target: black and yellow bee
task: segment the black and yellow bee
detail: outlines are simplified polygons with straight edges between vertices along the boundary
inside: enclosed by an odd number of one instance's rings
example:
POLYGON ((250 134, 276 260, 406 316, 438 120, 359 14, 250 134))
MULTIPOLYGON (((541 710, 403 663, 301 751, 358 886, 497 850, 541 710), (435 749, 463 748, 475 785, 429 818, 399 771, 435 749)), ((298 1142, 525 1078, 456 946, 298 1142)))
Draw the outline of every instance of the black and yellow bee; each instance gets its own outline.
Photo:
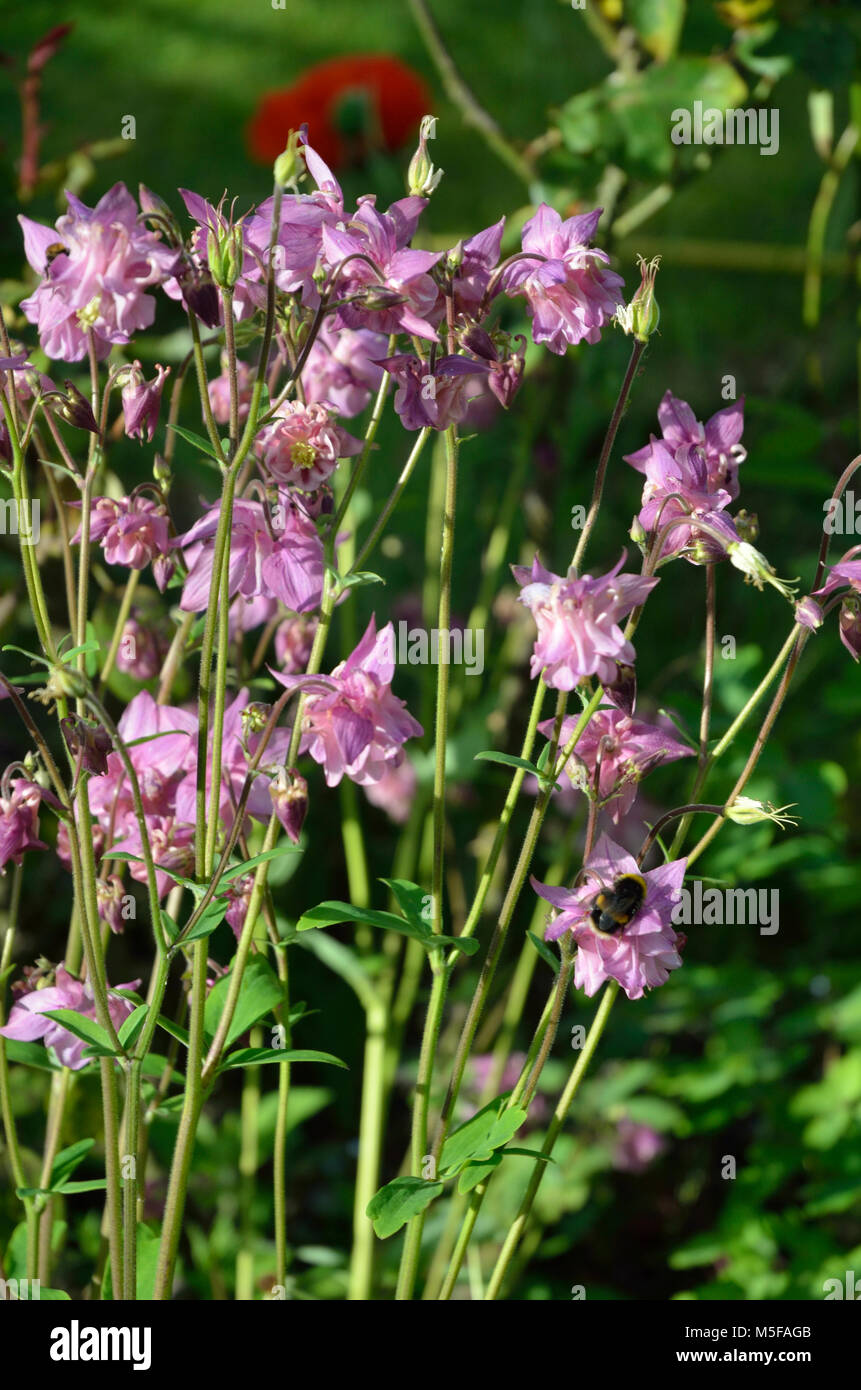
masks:
POLYGON ((629 873, 617 877, 609 889, 602 887, 595 897, 590 915, 593 927, 603 934, 614 934, 621 931, 630 923, 642 906, 646 896, 647 886, 644 878, 638 874, 629 873))

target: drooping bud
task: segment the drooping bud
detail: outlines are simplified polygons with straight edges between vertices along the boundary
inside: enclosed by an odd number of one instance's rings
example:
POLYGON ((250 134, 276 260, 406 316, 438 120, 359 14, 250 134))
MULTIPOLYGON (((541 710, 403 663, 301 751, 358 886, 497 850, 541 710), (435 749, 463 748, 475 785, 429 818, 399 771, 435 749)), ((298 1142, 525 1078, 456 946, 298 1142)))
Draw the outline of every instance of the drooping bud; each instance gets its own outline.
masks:
POLYGON ((855 594, 848 594, 842 601, 839 618, 839 630, 841 642, 856 662, 861 658, 861 602, 855 594))
POLYGON ((207 328, 217 328, 221 321, 220 303, 217 289, 210 275, 197 269, 193 264, 188 262, 178 271, 177 278, 186 306, 207 328))
POLYGON ((112 874, 105 879, 97 879, 96 884, 97 905, 98 915, 100 919, 108 924, 112 933, 117 934, 122 934, 124 930, 124 918, 122 913, 124 892, 122 880, 116 875, 112 874))
POLYGON ((66 422, 75 427, 95 434, 99 434, 99 427, 89 401, 71 381, 67 380, 64 382, 66 393, 59 408, 60 415, 66 422))
POLYGON ((807 596, 795 603, 796 622, 801 626, 811 631, 815 631, 821 626, 824 619, 823 610, 817 601, 811 596, 807 596))
POLYGON ((306 780, 295 771, 280 767, 271 782, 269 788, 274 810, 282 826, 290 839, 294 844, 298 842, 308 805, 308 792, 306 780))
POLYGON ((74 713, 60 719, 61 730, 68 748, 74 758, 80 758, 82 766, 86 771, 97 777, 108 772, 108 756, 112 749, 112 741, 108 732, 103 726, 84 719, 74 713))
POLYGON ((407 191, 410 196, 427 197, 436 190, 443 175, 443 170, 435 168, 428 154, 427 141, 436 137, 436 117, 426 115, 421 121, 418 147, 409 164, 407 178, 407 191))
POLYGON ((628 716, 632 717, 637 695, 637 681, 636 672, 633 666, 622 663, 616 663, 616 676, 612 683, 604 684, 604 695, 608 701, 628 716))
POLYGON ((165 368, 156 363, 156 376, 150 383, 145 380, 140 362, 136 360, 132 365, 119 373, 117 380, 121 387, 125 435, 129 438, 137 438, 141 444, 151 442, 158 420, 163 385, 171 367, 165 368))
POLYGON ((660 318, 660 312, 654 292, 655 281, 661 260, 660 256, 654 257, 648 262, 640 255, 638 261, 641 274, 641 283, 630 303, 617 310, 615 317, 620 326, 627 335, 633 335, 638 341, 646 343, 652 334, 657 330, 660 318))

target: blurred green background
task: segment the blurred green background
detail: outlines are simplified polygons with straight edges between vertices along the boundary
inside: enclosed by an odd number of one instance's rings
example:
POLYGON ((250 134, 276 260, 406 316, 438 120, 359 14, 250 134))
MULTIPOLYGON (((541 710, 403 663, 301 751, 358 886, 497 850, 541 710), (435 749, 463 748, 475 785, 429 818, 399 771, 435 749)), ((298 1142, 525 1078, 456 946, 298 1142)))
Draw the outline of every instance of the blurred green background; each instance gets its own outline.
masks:
MULTIPOLYGON (((242 132, 262 92, 289 84, 311 64, 346 52, 390 52, 425 75, 440 123, 432 154, 446 174, 423 221, 422 236, 442 247, 546 196, 561 207, 594 205, 610 161, 623 172, 616 227, 601 237, 633 292, 636 252, 664 256, 657 286, 662 318, 621 428, 591 562, 601 570, 616 561, 639 501, 639 480, 620 457, 646 443, 665 389, 688 400, 701 420, 722 407, 721 382, 730 374, 747 403, 740 504, 760 517, 760 546, 778 571, 810 589, 821 535, 822 503, 858 447, 858 161, 836 173, 825 228, 826 269, 819 306, 801 315, 810 221, 829 165, 811 136, 810 94, 833 111, 834 141, 858 112, 857 6, 803 4, 592 4, 589 18, 560 0, 502 0, 482 7, 435 0, 433 12, 470 87, 518 148, 560 127, 527 183, 495 155, 446 94, 406 3, 289 0, 283 12, 263 0, 139 1, 133 6, 33 1, 4 11, 0 47, 18 63, 51 25, 74 20, 75 30, 44 72, 42 161, 60 161, 91 143, 118 139, 123 116, 135 115, 137 139, 95 165, 81 195, 91 204, 116 179, 148 185, 178 207, 175 188, 186 185, 216 200, 225 188, 244 207, 268 195, 268 172, 249 161, 242 132), (713 61, 728 49, 745 97, 780 109, 780 152, 764 158, 755 147, 686 152, 668 169, 663 98, 659 142, 634 139, 650 122, 610 119, 603 82, 655 57, 627 38, 653 14, 681 17, 678 52, 713 61), (664 183, 671 189, 662 206, 626 234, 625 214, 664 183)), ((780 933, 764 938, 753 928, 692 928, 682 970, 648 1000, 619 1004, 543 1189, 526 1267, 511 1291, 516 1298, 565 1299, 580 1284, 591 1298, 821 1298, 824 1278, 839 1277, 861 1259, 861 881, 856 867, 861 821, 858 675, 831 622, 810 641, 786 707, 748 791, 780 804, 797 803, 797 829, 727 827, 697 871, 735 884, 780 889, 780 933), (660 1131, 664 1149, 643 1173, 614 1171, 615 1125, 626 1117, 660 1131), (737 1178, 721 1177, 726 1154, 737 1159, 737 1178)), ((464 447, 453 607, 466 618, 481 582, 481 554, 507 492, 512 526, 504 562, 541 555, 551 569, 564 570, 572 551, 571 506, 588 501, 595 460, 630 348, 620 333, 607 332, 601 344, 554 360, 536 353, 519 399, 464 447)), ((293 993, 321 1011, 302 1024, 300 1046, 322 1047, 351 1062, 350 1076, 298 1089, 291 1141, 289 1229, 297 1297, 341 1297, 349 1232, 363 1016, 346 986, 307 952, 295 951, 293 993)), ((530 634, 499 602, 486 636, 486 662, 499 668, 479 698, 465 703, 453 743, 452 863, 468 888, 505 790, 503 770, 471 761, 482 747, 517 751, 531 696, 524 669, 530 634)), ((237 1241, 238 1098, 224 1086, 202 1128, 187 1219, 186 1292, 196 1297, 230 1297, 237 1241)), ((666 569, 636 639, 642 713, 665 707, 695 731, 702 674, 703 573, 680 562, 666 569)), ((786 633, 788 612, 775 592, 757 593, 724 564, 717 575, 718 635, 736 638, 736 660, 717 662, 714 731, 722 733, 767 668, 786 633)), ((389 589, 358 594, 358 625, 422 590, 427 466, 399 510, 380 569, 389 589)), ((290 917, 322 896, 346 897, 334 798, 312 783, 311 849, 278 903, 290 917)), ((25 276, 15 215, 18 101, 13 68, 0 72, 0 277, 12 283, 25 276)), ((41 860, 46 890, 26 922, 21 960, 62 950, 65 879, 41 860)), ((408 149, 342 175, 349 196, 378 188, 382 204, 400 193, 408 149)), ((476 1233, 489 1249, 514 1208, 525 1177, 515 1160, 504 1166, 476 1233)), ((396 1172, 407 1138, 406 1090, 418 1035, 411 1029, 388 1126, 383 1179, 396 1172)), ((83 1203, 67 1216, 78 1233, 65 1254, 67 1280, 85 1280, 99 1215, 83 1203)), ((684 762, 654 775, 645 788, 646 815, 687 800, 690 772, 684 762)), ((405 455, 402 432, 387 421, 366 511, 386 495, 405 455)), ((542 1088, 555 1096, 567 1074, 566 1036, 593 1008, 572 996, 542 1088)), ((393 836, 383 813, 362 805, 373 874, 391 872, 393 836)), ((26 1141, 39 1144, 41 1091, 20 1068, 16 1079, 26 1141)), ((213 481, 180 451, 179 510, 190 514, 213 481)), ((727 793, 747 756, 752 729, 720 764, 707 799, 727 793)), ((554 811, 538 855, 539 878, 572 828, 567 813, 554 811)), ((130 933, 116 943, 115 979, 145 967, 147 955, 130 933)), ((124 444, 113 458, 120 476, 147 476, 151 451, 124 444)), ((397 691, 427 715, 430 687, 411 667, 399 673, 397 691)), ((181 320, 162 299, 154 354, 166 361, 181 320)), ((699 91, 665 52, 651 68, 686 99, 699 91)), ((271 1153, 275 1097, 266 1093, 261 1114, 261 1174, 271 1153)), ((166 1115, 153 1124, 153 1154, 168 1163, 175 1121, 166 1115)), ((25 209, 39 220, 57 216, 56 188, 42 189, 25 209)), ((527 1018, 534 1024, 551 977, 539 961, 527 1018)), ((270 1195, 261 1177, 252 1202, 261 1231, 271 1226, 270 1195)), ((389 1296, 398 1240, 381 1252, 381 1296, 389 1296)), ((468 969, 454 977, 455 1026, 472 990, 468 969)), ((96 1116, 96 1085, 77 1088, 78 1119, 96 1116)), ((5 605, 3 640, 22 636, 20 607, 5 605)), ((271 1244, 261 1235, 254 1268, 263 1284, 271 1267, 271 1244)), ((10 758, 21 745, 7 722, 2 735, 10 758)), ((528 927, 533 906, 525 894, 516 925, 528 927)), ((500 989, 510 977, 519 941, 500 972, 500 989)), ((11 551, 3 557, 3 578, 15 585, 11 551)), ((458 1033, 444 1032, 442 1067, 458 1033)), ((834 539, 832 559, 858 538, 834 539)), ((437 1234, 442 1215, 432 1208, 427 1231, 437 1234)), ((504 569, 495 587, 514 593, 504 569)), ((0 1211, 13 1223, 13 1198, 0 1211)))

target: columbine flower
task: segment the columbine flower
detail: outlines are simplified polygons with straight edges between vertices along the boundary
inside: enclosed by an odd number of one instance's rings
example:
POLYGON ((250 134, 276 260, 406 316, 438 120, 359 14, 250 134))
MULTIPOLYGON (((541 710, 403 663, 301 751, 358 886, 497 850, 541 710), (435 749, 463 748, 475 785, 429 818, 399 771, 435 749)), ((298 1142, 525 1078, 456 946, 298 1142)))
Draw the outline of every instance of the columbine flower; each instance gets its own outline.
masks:
POLYGON ((839 633, 841 642, 856 662, 861 658, 861 603, 855 594, 850 594, 844 598, 841 604, 839 619, 839 633))
MULTIPOLYGON (((219 801, 219 812, 226 825, 231 825, 249 768, 249 763, 260 743, 261 732, 269 712, 268 706, 251 704, 248 689, 243 687, 225 710, 221 739, 221 785, 219 801), (249 710, 254 718, 248 723, 249 710)), ((197 747, 195 743, 186 756, 184 777, 177 788, 175 802, 176 815, 183 821, 193 822, 196 816, 197 770, 197 747)), ((262 775, 254 778, 246 806, 247 817, 260 822, 268 821, 272 808, 267 777, 262 775)), ((290 733, 284 729, 276 729, 269 740, 264 757, 273 764, 283 763, 289 747, 290 733)), ((212 732, 210 728, 206 784, 207 806, 209 802, 212 769, 211 764, 212 732)))
POLYGON ((165 368, 156 363, 156 376, 152 381, 146 382, 139 362, 135 361, 133 365, 120 373, 117 379, 120 383, 124 422, 124 431, 128 438, 136 438, 142 443, 152 441, 158 420, 163 384, 170 371, 170 367, 165 368))
POLYGON ((437 304, 437 286, 427 272, 441 260, 443 254, 410 249, 407 245, 414 232, 424 199, 406 198, 393 205, 386 214, 380 214, 370 200, 363 200, 344 230, 325 225, 322 232, 322 247, 325 264, 332 273, 346 261, 336 280, 337 298, 349 300, 338 309, 339 320, 348 328, 368 327, 383 333, 407 332, 435 341, 437 337, 433 323, 429 319, 437 304))
MULTIPOLYGON (((95 1020, 96 1012, 92 989, 88 981, 78 981, 60 964, 54 985, 37 986, 20 994, 11 1011, 8 1022, 0 1031, 4 1037, 22 1041, 44 1040, 46 1047, 53 1048, 61 1064, 72 1070, 81 1070, 90 1059, 82 1055, 87 1043, 53 1020, 45 1017, 45 1013, 68 1008, 84 1018, 95 1020)), ((135 1003, 108 988, 108 1011, 116 1030, 135 1008, 135 1003)), ((137 990, 141 980, 132 980, 117 987, 131 992, 137 990)))
POLYGON ((409 738, 422 735, 422 726, 408 713, 404 702, 393 695, 390 687, 394 672, 394 632, 391 622, 378 633, 373 616, 363 637, 351 655, 327 677, 286 676, 272 671, 285 688, 306 687, 311 691, 305 698, 301 752, 308 751, 324 768, 328 786, 337 785, 345 774, 360 785, 377 782, 404 758, 402 746, 409 738))
POLYGON ((511 566, 515 577, 523 587, 519 600, 530 608, 538 628, 531 664, 532 678, 542 674, 548 687, 570 691, 587 676, 596 675, 601 684, 613 682, 618 675, 618 663, 633 665, 636 654, 632 644, 624 638, 619 622, 644 600, 659 581, 654 578, 619 573, 626 558, 624 554, 614 569, 602 576, 562 577, 545 570, 536 557, 531 570, 518 566, 511 566))
POLYGON ((300 616, 285 619, 276 630, 274 639, 277 664, 286 675, 298 674, 306 670, 311 653, 317 623, 316 619, 300 616))
POLYGON ((340 458, 354 456, 362 451, 363 443, 338 426, 327 408, 319 403, 305 405, 298 401, 287 401, 279 407, 275 418, 261 430, 255 442, 254 448, 264 473, 278 484, 290 485, 306 491, 313 491, 332 474, 340 458))
POLYGON ((591 998, 608 978, 616 979, 631 1000, 642 997, 644 990, 663 985, 672 970, 682 966, 680 950, 686 940, 672 926, 672 911, 680 896, 687 860, 676 860, 643 873, 629 853, 605 835, 601 835, 587 864, 587 881, 576 889, 554 887, 531 880, 534 890, 559 911, 544 933, 547 940, 556 940, 569 930, 577 946, 573 983, 591 998), (612 936, 595 931, 590 914, 596 893, 602 884, 609 886, 620 874, 639 873, 647 884, 644 902, 628 925, 612 936))
POLYGON ((401 763, 391 765, 380 779, 364 786, 365 795, 371 804, 385 811, 393 823, 401 825, 408 820, 418 785, 418 778, 413 764, 406 755, 401 763))
POLYGON ((385 336, 367 329, 342 329, 336 332, 325 322, 310 351, 301 377, 306 402, 330 405, 340 416, 351 417, 358 415, 366 406, 372 393, 378 389, 382 378, 380 360, 386 352, 387 340, 385 336))
MULTIPOLYGON (((597 799, 603 806, 611 803, 610 815, 616 824, 629 812, 636 797, 638 781, 659 765, 692 755, 692 750, 661 728, 633 718, 619 710, 600 709, 595 712, 579 738, 564 769, 573 785, 591 797, 595 795, 595 774, 599 763, 597 799)), ((566 747, 578 723, 577 716, 570 716, 563 722, 559 743, 560 750, 566 747)), ((537 726, 548 739, 552 737, 556 720, 550 719, 537 726)))
POLYGON ((608 268, 609 258, 605 252, 588 244, 594 236, 602 209, 563 221, 560 214, 543 203, 535 216, 524 225, 522 243, 524 257, 516 259, 502 274, 502 289, 510 296, 525 295, 532 322, 532 336, 536 343, 546 342, 553 353, 563 354, 568 346, 584 340, 592 344, 600 340, 600 329, 612 317, 622 301, 623 278, 608 268))
POLYGON ((636 1173, 643 1172, 666 1147, 665 1141, 660 1133, 650 1126, 633 1121, 626 1117, 619 1121, 617 1129, 617 1141, 613 1156, 613 1166, 618 1170, 636 1173))
POLYGON ((13 764, 4 774, 0 786, 0 874, 5 874, 5 867, 10 860, 20 866, 25 851, 36 849, 48 849, 47 845, 38 838, 39 826, 38 814, 44 790, 24 775, 18 776, 12 775, 18 766, 13 764))
POLYGON ((521 385, 524 373, 526 340, 522 335, 516 335, 515 340, 520 346, 518 350, 513 350, 508 335, 497 332, 493 338, 481 326, 473 325, 462 335, 462 343, 488 367, 487 385, 500 404, 507 409, 521 385))
POLYGON ((667 390, 658 408, 658 420, 662 430, 662 440, 651 437, 650 444, 630 455, 624 456, 626 461, 639 471, 648 474, 647 463, 658 454, 660 464, 667 468, 665 455, 672 456, 685 447, 696 450, 705 462, 706 491, 713 494, 725 489, 732 501, 739 495, 738 469, 748 455, 740 443, 744 425, 744 397, 717 412, 704 424, 697 420, 691 407, 667 390))
POLYGON ((36 291, 20 305, 28 320, 37 326, 41 344, 48 357, 74 362, 87 356, 87 331, 93 334, 98 358, 107 357, 112 344, 128 343, 134 334, 154 323, 155 300, 144 291, 162 283, 175 269, 178 254, 139 223, 136 203, 123 183, 118 183, 91 209, 67 192, 69 211, 59 218, 54 229, 19 216, 28 263, 43 278, 36 291))
POLYGON ((393 405, 406 430, 419 430, 426 427, 443 430, 453 423, 460 422, 466 414, 471 400, 480 392, 479 377, 488 373, 488 365, 463 356, 450 355, 439 358, 433 365, 410 354, 399 354, 382 360, 381 365, 399 382, 393 405))
MULTIPOLYGON (((280 493, 278 505, 271 514, 259 503, 239 498, 234 505, 229 573, 230 595, 239 594, 247 598, 261 596, 280 599, 292 611, 300 613, 318 608, 322 597, 323 569, 322 542, 313 521, 284 493, 280 493)), ((200 612, 206 608, 211 587, 215 538, 219 508, 216 503, 187 533, 177 538, 175 545, 182 546, 189 571, 179 603, 184 612, 200 612)))
POLYGON ((60 727, 70 753, 76 760, 80 759, 81 767, 94 776, 101 776, 108 771, 108 756, 112 750, 113 744, 109 733, 103 726, 82 718, 76 714, 70 714, 60 719, 60 727))
POLYGON ((494 271, 498 263, 505 220, 503 216, 499 221, 459 244, 449 255, 446 263, 451 273, 451 290, 455 318, 477 318, 494 271))
MULTIPOLYGON (((90 539, 100 541, 107 563, 122 565, 135 570, 142 570, 157 558, 167 555, 170 546, 167 515, 163 504, 138 493, 118 500, 106 497, 97 497, 92 500, 90 519, 90 539)), ((73 544, 80 543, 81 534, 80 529, 72 539, 73 544)))

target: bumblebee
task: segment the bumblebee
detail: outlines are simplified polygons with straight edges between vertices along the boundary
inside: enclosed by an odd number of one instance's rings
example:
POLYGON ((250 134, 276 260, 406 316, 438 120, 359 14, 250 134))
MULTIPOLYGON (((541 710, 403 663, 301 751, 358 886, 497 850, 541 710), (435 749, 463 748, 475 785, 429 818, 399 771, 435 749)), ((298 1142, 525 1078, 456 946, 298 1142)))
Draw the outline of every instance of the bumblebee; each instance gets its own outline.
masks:
POLYGON ((595 897, 590 915, 594 929, 603 934, 614 934, 623 930, 640 910, 646 896, 647 886, 643 877, 638 874, 623 874, 615 880, 609 889, 602 888, 595 897))

